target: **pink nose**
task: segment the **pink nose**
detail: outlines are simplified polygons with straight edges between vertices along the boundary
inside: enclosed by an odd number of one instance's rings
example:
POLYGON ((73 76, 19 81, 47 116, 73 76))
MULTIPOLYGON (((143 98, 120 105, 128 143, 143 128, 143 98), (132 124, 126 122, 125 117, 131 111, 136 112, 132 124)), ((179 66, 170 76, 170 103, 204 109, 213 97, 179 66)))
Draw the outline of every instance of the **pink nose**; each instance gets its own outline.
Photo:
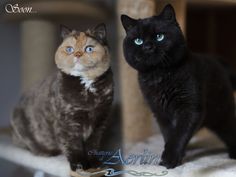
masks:
POLYGON ((79 58, 80 57, 84 54, 81 52, 77 52, 76 51, 75 56, 79 58))

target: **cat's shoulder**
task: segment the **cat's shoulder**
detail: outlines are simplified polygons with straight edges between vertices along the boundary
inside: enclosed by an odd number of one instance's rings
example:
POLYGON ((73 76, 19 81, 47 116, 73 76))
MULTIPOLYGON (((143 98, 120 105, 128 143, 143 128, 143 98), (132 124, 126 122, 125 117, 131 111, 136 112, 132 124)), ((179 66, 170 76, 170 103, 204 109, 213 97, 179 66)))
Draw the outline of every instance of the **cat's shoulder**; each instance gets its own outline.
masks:
POLYGON ((217 67, 218 68, 222 68, 222 66, 220 62, 220 57, 218 56, 209 55, 200 53, 191 53, 189 56, 189 64, 195 66, 195 67, 199 67, 203 69, 206 68, 210 68, 214 67, 213 68, 217 67))
POLYGON ((213 64, 219 63, 220 56, 219 58, 219 56, 209 55, 211 54, 206 54, 191 52, 193 53, 190 53, 189 57, 193 62, 198 63, 204 63, 202 64, 206 63, 204 64, 215 63, 213 64))
POLYGON ((216 74, 217 73, 223 75, 225 74, 225 70, 223 65, 221 64, 220 59, 221 61, 220 57, 216 56, 203 54, 199 53, 192 53, 189 58, 188 71, 190 73, 192 73, 192 75, 201 80, 203 79, 203 80, 207 77, 211 77, 211 76, 216 74))

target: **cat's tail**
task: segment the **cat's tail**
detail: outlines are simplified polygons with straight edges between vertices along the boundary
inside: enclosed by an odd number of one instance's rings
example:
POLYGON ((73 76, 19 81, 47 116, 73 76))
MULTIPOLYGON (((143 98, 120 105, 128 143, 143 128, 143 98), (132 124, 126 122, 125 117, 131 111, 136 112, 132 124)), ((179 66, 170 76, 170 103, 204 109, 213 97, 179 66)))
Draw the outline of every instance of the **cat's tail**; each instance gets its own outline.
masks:
POLYGON ((221 64, 225 69, 228 75, 231 82, 231 84, 234 90, 236 91, 236 71, 231 65, 220 58, 218 59, 221 64))
POLYGON ((12 127, 10 126, 8 127, 0 127, 0 135, 11 135, 12 129, 12 127))
POLYGON ((233 88, 236 92, 236 71, 232 70, 233 71, 229 71, 229 77, 233 88))

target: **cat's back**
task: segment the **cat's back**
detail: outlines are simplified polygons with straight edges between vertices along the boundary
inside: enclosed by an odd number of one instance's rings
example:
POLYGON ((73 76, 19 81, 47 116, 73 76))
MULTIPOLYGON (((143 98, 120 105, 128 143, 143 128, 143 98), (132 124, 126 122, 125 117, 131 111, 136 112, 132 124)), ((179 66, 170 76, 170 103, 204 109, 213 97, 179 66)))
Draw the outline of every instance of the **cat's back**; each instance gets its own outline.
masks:
POLYGON ((22 94, 20 98, 19 102, 17 106, 22 108, 28 106, 41 105, 44 101, 48 100, 48 99, 54 90, 54 89, 58 83, 58 74, 57 72, 53 72, 51 75, 44 79, 36 83, 30 88, 25 90, 22 94))
POLYGON ((29 143, 33 145, 36 149, 41 148, 37 145, 36 141, 40 143, 41 145, 44 144, 44 146, 52 149, 56 147, 54 140, 55 138, 53 133, 52 124, 53 115, 52 110, 52 104, 50 104, 51 96, 54 92, 52 88, 56 87, 57 81, 57 73, 53 73, 42 81, 37 83, 32 87, 24 92, 21 97, 18 103, 13 110, 13 114, 11 118, 11 125, 17 138, 16 139, 20 140, 19 136, 22 136, 27 139, 22 142, 24 145, 28 138, 29 143), (29 138, 29 137, 34 137, 33 139, 29 138))
POLYGON ((22 121, 24 119, 28 121, 32 126, 33 127, 37 126, 39 124, 48 124, 45 122, 47 122, 54 117, 53 111, 52 101, 55 100, 56 91, 58 83, 58 73, 54 72, 45 79, 37 83, 29 89, 23 92, 18 103, 15 107, 13 111, 13 114, 12 119, 19 116, 18 114, 21 113, 20 117, 22 117, 22 121))
POLYGON ((204 124, 210 126, 217 126, 219 122, 223 120, 225 117, 234 117, 234 104, 233 89, 231 84, 230 79, 225 67, 220 63, 220 57, 215 57, 198 54, 194 54, 192 60, 193 58, 193 63, 195 67, 194 74, 198 77, 198 81, 201 85, 201 90, 204 96, 204 102, 206 113, 206 118, 204 124))
POLYGON ((228 82, 229 80, 228 76, 225 69, 221 63, 219 62, 220 60, 220 58, 216 56, 205 55, 200 53, 191 53, 189 56, 188 68, 188 72, 192 73, 195 78, 200 81, 206 81, 209 83, 214 83, 218 82, 217 84, 221 83, 222 82, 228 82))
POLYGON ((195 77, 197 82, 198 82, 202 92, 206 97, 207 104, 209 110, 212 109, 211 113, 215 111, 215 109, 223 110, 224 105, 228 105, 228 108, 224 108, 229 110, 229 107, 233 107, 233 89, 230 80, 229 76, 227 73, 226 69, 220 62, 220 58, 218 57, 199 54, 192 54, 191 63, 192 68, 191 66, 192 71, 191 71, 195 77))

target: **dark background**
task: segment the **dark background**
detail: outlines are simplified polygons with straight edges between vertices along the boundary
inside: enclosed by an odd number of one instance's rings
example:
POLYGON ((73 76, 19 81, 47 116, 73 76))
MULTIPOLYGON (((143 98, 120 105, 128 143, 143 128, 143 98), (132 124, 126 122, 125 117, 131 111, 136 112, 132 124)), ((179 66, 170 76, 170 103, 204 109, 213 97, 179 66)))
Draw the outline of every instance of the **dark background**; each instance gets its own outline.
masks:
POLYGON ((222 59, 230 65, 236 70, 236 6, 196 6, 198 7, 192 6, 188 6, 187 10, 187 14, 186 25, 187 31, 186 35, 188 44, 192 51, 210 54, 213 55, 222 56, 222 59))

